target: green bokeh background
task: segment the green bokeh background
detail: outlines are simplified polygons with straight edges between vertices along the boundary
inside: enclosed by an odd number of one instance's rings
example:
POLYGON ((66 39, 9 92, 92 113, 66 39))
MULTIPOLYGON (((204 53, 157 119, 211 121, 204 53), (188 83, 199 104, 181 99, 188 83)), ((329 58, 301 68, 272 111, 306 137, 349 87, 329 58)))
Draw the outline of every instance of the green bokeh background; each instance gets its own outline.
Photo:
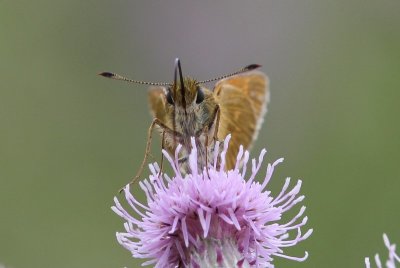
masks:
MULTIPOLYGON (((269 150, 268 161, 284 156, 285 160, 274 177, 271 186, 276 191, 282 184, 286 176, 303 179, 302 193, 306 196, 307 214, 310 219, 308 226, 315 229, 312 237, 286 253, 300 257, 306 249, 311 255, 305 263, 298 263, 276 258, 276 267, 364 267, 364 258, 377 252, 386 255, 381 236, 386 231, 392 241, 400 244, 400 176, 399 163, 400 135, 400 0, 368 1, 266 1, 111 1, 6 1, 0 2, 0 263, 12 268, 75 267, 138 267, 141 262, 131 258, 129 253, 116 243, 115 232, 123 230, 122 221, 110 209, 118 189, 136 173, 143 155, 147 129, 151 121, 148 111, 145 87, 103 79, 95 74, 100 71, 114 71, 137 79, 157 81, 171 81, 174 57, 180 56, 185 73, 204 79, 232 71, 251 63, 260 63, 271 80, 271 101, 267 118, 253 151, 254 157, 263 146, 269 150)), ((153 153, 158 156, 159 138, 153 153)))

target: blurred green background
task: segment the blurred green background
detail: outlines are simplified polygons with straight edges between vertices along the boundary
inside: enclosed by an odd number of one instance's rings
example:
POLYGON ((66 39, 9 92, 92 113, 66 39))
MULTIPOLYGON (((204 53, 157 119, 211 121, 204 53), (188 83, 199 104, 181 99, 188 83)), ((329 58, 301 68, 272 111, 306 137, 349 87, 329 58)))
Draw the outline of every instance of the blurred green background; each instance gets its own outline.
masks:
MULTIPOLYGON (((368 1, 269 1, 264 0, 250 1, 136 1, 0 1, 0 262, 11 268, 76 267, 138 267, 141 262, 132 259, 129 253, 116 243, 115 232, 123 230, 122 220, 109 209, 118 190, 135 174, 142 159, 150 118, 145 87, 104 79, 96 75, 99 71, 115 71, 135 79, 155 81, 168 81, 172 79, 174 58, 180 56, 184 72, 199 79, 205 79, 229 72, 251 63, 260 63, 271 80, 271 102, 264 126, 252 152, 255 157, 263 146, 269 150, 268 162, 283 156, 286 160, 272 180, 272 189, 282 187, 285 176, 302 179, 309 224, 315 230, 311 238, 286 253, 300 257, 306 249, 311 255, 304 264, 275 258, 276 267, 364 267, 364 257, 379 253, 386 256, 381 234, 386 231, 393 242, 400 243, 400 173, 399 164, 400 134, 400 0, 368 1)), ((160 143, 156 138, 154 153, 157 157, 160 143)))

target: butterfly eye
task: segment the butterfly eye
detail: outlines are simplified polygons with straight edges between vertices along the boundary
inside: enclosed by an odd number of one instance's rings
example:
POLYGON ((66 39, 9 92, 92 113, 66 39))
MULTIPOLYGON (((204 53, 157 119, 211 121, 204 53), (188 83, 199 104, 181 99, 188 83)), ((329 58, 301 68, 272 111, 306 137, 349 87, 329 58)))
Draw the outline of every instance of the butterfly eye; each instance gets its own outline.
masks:
POLYGON ((198 88, 197 86, 197 91, 196 104, 198 104, 202 102, 203 102, 204 98, 204 93, 199 86, 198 88))
POLYGON ((172 96, 171 91, 169 88, 167 91, 166 98, 167 102, 172 105, 174 105, 174 102, 172 96))

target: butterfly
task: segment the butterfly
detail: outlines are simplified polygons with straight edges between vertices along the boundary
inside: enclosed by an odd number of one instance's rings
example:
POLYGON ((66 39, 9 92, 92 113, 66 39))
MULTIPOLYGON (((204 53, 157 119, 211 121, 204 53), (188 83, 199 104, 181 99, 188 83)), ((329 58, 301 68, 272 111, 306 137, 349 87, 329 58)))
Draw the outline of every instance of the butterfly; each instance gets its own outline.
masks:
POLYGON ((256 70, 261 66, 256 64, 249 65, 236 72, 209 80, 199 81, 193 78, 183 76, 180 60, 176 58, 174 72, 174 81, 170 83, 160 83, 146 82, 129 79, 117 74, 109 72, 99 73, 105 77, 135 83, 150 85, 148 92, 148 99, 151 113, 154 119, 150 125, 144 159, 137 175, 131 183, 136 182, 147 160, 150 150, 153 129, 156 129, 162 136, 162 148, 167 150, 170 154, 174 154, 178 144, 182 145, 179 157, 180 168, 183 173, 190 172, 188 157, 191 150, 191 137, 195 137, 198 154, 198 169, 202 170, 208 163, 213 162, 213 149, 216 141, 223 141, 227 135, 232 134, 226 157, 225 170, 234 168, 240 145, 249 150, 256 139, 263 122, 269 100, 269 79, 263 72, 256 70), (209 89, 203 85, 213 81, 217 81, 213 89, 209 89))

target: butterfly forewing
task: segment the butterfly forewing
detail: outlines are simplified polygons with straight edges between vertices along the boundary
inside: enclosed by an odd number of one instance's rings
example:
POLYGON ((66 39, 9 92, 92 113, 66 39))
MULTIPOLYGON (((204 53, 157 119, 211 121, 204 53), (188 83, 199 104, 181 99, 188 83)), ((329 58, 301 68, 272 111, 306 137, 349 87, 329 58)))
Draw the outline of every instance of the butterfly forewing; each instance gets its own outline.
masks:
POLYGON ((164 87, 158 86, 156 87, 150 87, 148 90, 148 99, 151 113, 154 118, 157 118, 164 122, 166 121, 167 112, 166 111, 166 101, 165 94, 166 88, 164 87))
POLYGON ((232 169, 236 161, 236 157, 240 145, 243 145, 245 149, 250 149, 253 142, 257 137, 260 128, 266 111, 266 106, 269 100, 269 81, 267 77, 264 73, 257 71, 252 71, 221 80, 216 85, 214 89, 214 95, 221 111, 221 117, 218 132, 218 139, 223 140, 228 134, 232 135, 226 161, 226 169, 232 169))

